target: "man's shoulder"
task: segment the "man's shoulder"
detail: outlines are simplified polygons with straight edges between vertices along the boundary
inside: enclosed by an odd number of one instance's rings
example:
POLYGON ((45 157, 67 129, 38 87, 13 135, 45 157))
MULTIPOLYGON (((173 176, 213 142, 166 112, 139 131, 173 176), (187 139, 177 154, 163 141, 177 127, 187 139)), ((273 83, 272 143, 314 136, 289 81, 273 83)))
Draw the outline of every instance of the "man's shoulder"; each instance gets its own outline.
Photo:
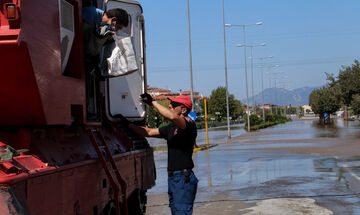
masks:
POLYGON ((185 118, 186 122, 191 125, 194 126, 196 126, 196 124, 193 120, 189 118, 185 118))
POLYGON ((196 124, 193 120, 188 117, 184 117, 186 124, 187 129, 189 127, 192 129, 196 129, 196 124))

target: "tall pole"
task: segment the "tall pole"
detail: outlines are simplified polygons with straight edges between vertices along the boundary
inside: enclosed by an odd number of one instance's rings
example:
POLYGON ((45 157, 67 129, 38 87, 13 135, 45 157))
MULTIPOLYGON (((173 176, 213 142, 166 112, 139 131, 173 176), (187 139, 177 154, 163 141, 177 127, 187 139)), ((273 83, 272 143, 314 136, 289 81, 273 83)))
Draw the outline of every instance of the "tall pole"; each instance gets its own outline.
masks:
MULTIPOLYGON (((283 97, 284 111, 284 115, 286 118, 287 112, 287 92, 288 82, 284 82, 283 89, 284 90, 283 97)), ((285 76, 284 78, 286 78, 285 76)))
POLYGON ((263 65, 264 67, 263 62, 263 58, 260 58, 261 62, 261 75, 262 91, 262 104, 263 108, 262 106, 263 120, 265 124, 265 110, 264 106, 265 108, 264 103, 264 89, 263 85, 264 87, 263 80, 263 65))
POLYGON ((274 73, 274 78, 275 76, 274 80, 275 84, 274 82, 275 88, 275 102, 276 114, 278 114, 277 99, 277 90, 276 81, 277 83, 276 73, 274 73))
POLYGON ((244 58, 245 74, 246 89, 246 93, 247 109, 247 114, 248 128, 249 133, 250 131, 250 116, 249 107, 248 90, 247 67, 246 60, 247 62, 246 51, 246 36, 245 27, 247 26, 243 25, 245 26, 241 26, 243 27, 244 47, 244 58))
POLYGON ((279 90, 280 90, 279 94, 280 92, 279 99, 280 99, 279 104, 279 114, 282 115, 283 113, 283 98, 284 100, 283 95, 283 91, 281 87, 283 86, 279 85, 279 90))
POLYGON ((286 94, 287 92, 286 87, 287 87, 285 82, 284 87, 284 92, 283 99, 283 103, 285 107, 284 108, 284 115, 286 118, 287 110, 287 99, 286 94))
POLYGON ((189 48, 189 58, 190 74, 190 79, 191 95, 191 100, 193 104, 193 109, 195 105, 195 103, 194 105, 193 90, 193 82, 192 65, 192 58, 191 43, 191 39, 190 22, 190 13, 189 4, 189 0, 187 0, 187 11, 188 27, 188 32, 189 48))
POLYGON ((224 45, 224 54, 225 72, 226 90, 226 99, 227 113, 227 117, 228 135, 228 139, 231 139, 230 124, 229 104, 229 100, 228 83, 227 67, 227 63, 226 46, 226 36, 225 21, 224 0, 222 0, 222 7, 223 23, 223 27, 224 45))
POLYGON ((243 44, 244 48, 244 57, 245 75, 246 91, 247 109, 248 130, 250 133, 250 119, 249 106, 248 89, 247 71, 247 67, 246 50, 246 35, 245 28, 248 26, 258 25, 262 25, 264 23, 260 22, 257 22, 257 23, 245 25, 233 24, 225 24, 225 26, 229 27, 234 26, 241 27, 243 28, 244 42, 243 44))
POLYGON ((255 46, 250 46, 251 48, 251 73, 252 89, 252 109, 254 114, 255 109, 255 105, 254 94, 254 87, 253 72, 253 47, 255 46))
POLYGON ((280 85, 280 97, 279 95, 280 99, 279 104, 280 112, 279 110, 281 116, 282 114, 283 116, 284 109, 283 105, 284 101, 284 96, 283 87, 282 89, 280 85))
POLYGON ((283 88, 281 88, 283 86, 278 86, 280 87, 280 94, 279 98, 280 96, 279 107, 280 111, 279 109, 280 115, 283 115, 284 107, 283 108, 284 99, 283 88))
POLYGON ((273 101, 272 97, 271 86, 271 71, 269 71, 269 86, 270 92, 269 90, 270 94, 270 113, 273 114, 272 107, 272 101, 273 103, 272 99, 273 101))
POLYGON ((285 116, 287 116, 288 112, 288 105, 289 105, 290 108, 290 104, 288 104, 288 101, 288 97, 285 98, 285 104, 286 102, 285 106, 286 104, 285 109, 285 116))

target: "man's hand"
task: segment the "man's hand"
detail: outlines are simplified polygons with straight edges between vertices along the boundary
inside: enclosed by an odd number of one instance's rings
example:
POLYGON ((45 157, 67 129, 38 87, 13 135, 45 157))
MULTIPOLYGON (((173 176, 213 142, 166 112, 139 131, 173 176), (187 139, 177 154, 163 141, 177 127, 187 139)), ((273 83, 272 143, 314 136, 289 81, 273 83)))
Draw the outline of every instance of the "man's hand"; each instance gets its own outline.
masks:
POLYGON ((115 116, 119 118, 120 118, 121 122, 124 126, 124 127, 128 128, 131 122, 125 118, 122 114, 118 114, 118 115, 115 116))
POLYGON ((147 93, 142 94, 140 95, 141 99, 142 102, 147 104, 151 106, 152 104, 153 98, 147 93))

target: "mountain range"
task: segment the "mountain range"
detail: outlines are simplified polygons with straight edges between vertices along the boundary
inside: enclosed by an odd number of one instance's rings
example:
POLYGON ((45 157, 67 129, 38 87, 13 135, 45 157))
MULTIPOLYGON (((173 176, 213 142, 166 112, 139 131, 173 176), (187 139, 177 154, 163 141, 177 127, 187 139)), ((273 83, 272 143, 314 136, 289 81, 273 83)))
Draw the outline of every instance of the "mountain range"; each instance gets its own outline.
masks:
MULTIPOLYGON (((288 105, 295 106, 309 104, 309 96, 311 92, 315 89, 319 89, 321 87, 303 87, 296 89, 292 90, 288 90, 283 88, 269 88, 264 90, 264 103, 267 104, 288 105)), ((262 94, 261 92, 255 95, 254 96, 254 100, 256 105, 261 105, 262 103, 262 94)), ((252 106, 253 102, 252 104, 253 99, 251 96, 251 92, 249 92, 249 105, 252 106)), ((241 100, 242 104, 246 104, 246 98, 241 100)))

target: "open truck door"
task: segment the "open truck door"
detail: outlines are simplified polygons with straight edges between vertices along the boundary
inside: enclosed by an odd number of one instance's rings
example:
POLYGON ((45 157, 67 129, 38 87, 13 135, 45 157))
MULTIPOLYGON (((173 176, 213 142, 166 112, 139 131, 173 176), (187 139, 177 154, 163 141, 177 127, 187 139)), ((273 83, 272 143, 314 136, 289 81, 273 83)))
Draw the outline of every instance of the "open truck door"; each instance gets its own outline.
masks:
POLYGON ((144 119, 146 114, 146 109, 145 105, 139 102, 139 95, 145 92, 146 88, 145 54, 144 21, 142 14, 142 9, 140 5, 131 3, 126 1, 117 1, 114 0, 106 2, 106 9, 108 10, 116 8, 120 8, 126 10, 129 15, 129 25, 124 29, 121 30, 130 36, 132 41, 138 67, 138 70, 130 74, 122 76, 110 78, 106 79, 106 112, 109 119, 113 121, 117 121, 116 115, 120 114, 134 121, 140 121, 144 119))

